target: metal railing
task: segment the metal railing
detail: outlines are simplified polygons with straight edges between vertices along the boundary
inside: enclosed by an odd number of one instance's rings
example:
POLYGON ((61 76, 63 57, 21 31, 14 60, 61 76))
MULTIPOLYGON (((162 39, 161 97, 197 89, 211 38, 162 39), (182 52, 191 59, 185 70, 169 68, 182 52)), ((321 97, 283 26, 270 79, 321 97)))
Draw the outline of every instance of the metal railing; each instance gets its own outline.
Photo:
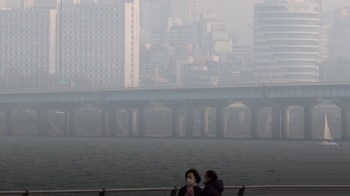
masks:
MULTIPOLYGON (((73 190, 37 190, 29 191, 31 190, 19 191, 0 191, 0 195, 21 195, 26 196, 30 195, 47 194, 71 194, 96 193, 100 196, 104 196, 107 193, 126 193, 149 192, 166 192, 170 191, 170 196, 176 196, 177 191, 180 190, 180 187, 167 187, 165 188, 140 188, 118 189, 95 189, 73 190)), ((258 190, 267 189, 288 190, 292 189, 294 190, 311 189, 316 191, 325 190, 342 190, 350 192, 350 185, 257 185, 247 186, 241 185, 243 186, 226 186, 224 190, 238 190, 238 196, 243 196, 246 190, 258 190)))
POLYGON ((147 90, 162 90, 185 89, 199 89, 230 88, 245 88, 268 87, 279 87, 284 86, 288 87, 311 86, 321 86, 344 85, 350 85, 350 81, 340 81, 338 82, 327 82, 305 83, 301 82, 291 83, 269 83, 265 84, 259 83, 226 84, 216 85, 200 85, 178 86, 156 86, 134 87, 119 87, 105 86, 95 87, 81 86, 66 88, 45 87, 33 89, 25 89, 21 88, 17 89, 0 89, 0 94, 15 93, 21 94, 22 93, 29 93, 62 92, 80 92, 103 91, 124 91, 147 90))

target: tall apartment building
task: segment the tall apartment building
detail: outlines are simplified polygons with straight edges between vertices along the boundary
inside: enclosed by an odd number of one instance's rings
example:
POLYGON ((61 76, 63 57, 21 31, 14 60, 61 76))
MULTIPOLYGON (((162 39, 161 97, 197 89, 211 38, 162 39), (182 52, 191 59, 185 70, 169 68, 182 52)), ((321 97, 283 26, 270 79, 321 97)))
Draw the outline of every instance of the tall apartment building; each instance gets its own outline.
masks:
POLYGON ((90 84, 98 86, 125 87, 137 87, 139 83, 139 23, 140 13, 139 0, 120 0, 116 1, 100 0, 96 3, 88 4, 71 4, 63 5, 62 14, 62 67, 61 71, 63 76, 68 77, 73 77, 82 76, 86 77, 90 84))
POLYGON ((0 0, 0 10, 2 8, 6 8, 7 7, 6 0, 0 0))
POLYGON ((320 21, 319 4, 313 3, 307 3, 302 0, 265 0, 265 2, 255 4, 254 11, 254 76, 257 81, 262 82, 297 82, 301 81, 308 82, 314 82, 318 81, 318 65, 320 50, 320 21))
POLYGON ((184 25, 187 24, 191 24, 194 22, 199 20, 201 16, 201 14, 206 12, 206 0, 170 0, 170 4, 169 9, 171 19, 172 18, 181 18, 184 25))
POLYGON ((41 71, 46 70, 52 74, 54 74, 56 69, 56 22, 57 10, 53 9, 33 9, 12 9, 0 10, 0 70, 2 74, 10 70, 15 70, 24 75, 29 75, 41 70, 41 71))
POLYGON ((169 1, 167 0, 141 0, 140 3, 140 15, 141 29, 149 32, 158 31, 162 30, 162 29, 166 28, 167 22, 168 17, 169 19, 169 11, 168 13, 169 1))

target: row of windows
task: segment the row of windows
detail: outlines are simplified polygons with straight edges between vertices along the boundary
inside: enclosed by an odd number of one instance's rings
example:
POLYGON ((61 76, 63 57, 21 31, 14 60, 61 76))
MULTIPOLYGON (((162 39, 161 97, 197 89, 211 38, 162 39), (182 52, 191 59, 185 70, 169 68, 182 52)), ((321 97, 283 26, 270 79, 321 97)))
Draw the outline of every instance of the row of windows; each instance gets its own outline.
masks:
MULTIPOLYGON (((0 14, 0 18, 10 18, 10 19, 15 17, 19 17, 17 18, 22 19, 23 17, 30 18, 35 18, 42 17, 43 19, 48 17, 49 13, 43 14, 20 14, 10 13, 6 13, 6 11, 1 11, 0 14)), ((10 10, 9 12, 11 12, 10 10)))
MULTIPOLYGON (((110 71, 113 72, 113 70, 118 70, 116 71, 117 73, 119 69, 123 69, 125 66, 126 65, 118 64, 80 64, 72 64, 64 62, 63 67, 65 68, 69 67, 85 67, 85 69, 86 70, 92 71, 95 70, 99 70, 96 68, 105 68, 106 72, 110 71), (94 68, 92 69, 86 69, 88 68, 94 68), (107 69, 108 68, 110 69, 107 69)), ((104 69, 101 69, 101 73, 103 70, 104 69)), ((80 68, 83 70, 84 70, 83 68, 80 68)), ((78 70, 77 69, 73 69, 76 70, 78 70)))
POLYGON ((320 24, 319 21, 311 20, 260 20, 256 22, 256 25, 318 25, 320 24))
POLYGON ((284 66, 315 66, 316 63, 315 62, 305 61, 296 61, 292 60, 288 61, 279 60, 276 62, 256 62, 253 64, 261 67, 270 68, 284 66))
MULTIPOLYGON (((34 50, 40 52, 44 52, 49 51, 49 48, 47 47, 40 47, 28 46, 24 47, 22 44, 21 47, 13 47, 13 45, 9 46, 5 46, 8 44, 4 44, 6 45, 0 46, 0 51, 4 50, 9 51, 13 50, 16 51, 32 51, 34 50)), ((8 55, 12 55, 14 53, 5 53, 8 55)))
POLYGON ((276 40, 275 41, 259 42, 254 42, 254 45, 258 46, 262 46, 279 45, 287 45, 292 46, 296 45, 295 46, 299 45, 312 46, 318 46, 319 44, 319 42, 317 41, 288 41, 284 40, 280 41, 276 40))
MULTIPOLYGON (((273 56, 277 59, 310 59, 312 60, 319 59, 319 55, 317 54, 276 54, 273 56)), ((254 59, 259 60, 263 60, 269 57, 256 55, 255 54, 254 59)))
POLYGON ((105 13, 107 11, 115 12, 116 11, 123 11, 126 9, 122 7, 120 8, 114 8, 114 6, 111 8, 65 8, 64 6, 62 11, 65 13, 69 13, 70 11, 75 12, 80 12, 97 11, 101 11, 101 13, 105 13))
POLYGON ((269 52, 273 53, 284 52, 315 52, 315 53, 319 52, 319 48, 291 48, 293 47, 289 48, 283 48, 273 47, 269 49, 264 48, 258 49, 254 49, 254 52, 269 52))
POLYGON ((319 33, 319 27, 315 28, 309 27, 286 27, 280 26, 282 27, 266 27, 256 28, 255 31, 258 32, 314 32, 319 33))
POLYGON ((262 18, 260 19, 271 18, 303 18, 307 19, 310 18, 317 19, 319 18, 319 14, 317 13, 256 13, 255 16, 256 19, 262 18))
POLYGON ((113 29, 109 28, 108 30, 92 31, 91 30, 89 31, 85 30, 85 31, 80 30, 80 31, 76 29, 74 31, 73 29, 67 30, 63 30, 63 34, 77 34, 81 35, 88 34, 86 35, 102 34, 117 34, 119 32, 123 32, 126 30, 123 28, 117 28, 113 29))
POLYGON ((275 38, 279 38, 284 39, 282 38, 288 39, 292 39, 290 38, 297 39, 319 39, 319 35, 313 34, 267 34, 263 35, 255 35, 254 38, 256 39, 260 39, 275 38))

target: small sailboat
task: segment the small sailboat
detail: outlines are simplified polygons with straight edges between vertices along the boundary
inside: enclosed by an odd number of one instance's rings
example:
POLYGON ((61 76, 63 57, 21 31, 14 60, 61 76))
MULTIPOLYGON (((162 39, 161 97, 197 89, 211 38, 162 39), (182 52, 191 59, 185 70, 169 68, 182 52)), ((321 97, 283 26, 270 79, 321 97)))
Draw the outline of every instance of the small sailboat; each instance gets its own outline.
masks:
POLYGON ((325 113, 325 118, 324 135, 324 141, 321 142, 320 145, 325 145, 336 146, 340 146, 341 144, 341 143, 334 141, 330 132, 330 129, 328 124, 328 120, 326 112, 325 113))

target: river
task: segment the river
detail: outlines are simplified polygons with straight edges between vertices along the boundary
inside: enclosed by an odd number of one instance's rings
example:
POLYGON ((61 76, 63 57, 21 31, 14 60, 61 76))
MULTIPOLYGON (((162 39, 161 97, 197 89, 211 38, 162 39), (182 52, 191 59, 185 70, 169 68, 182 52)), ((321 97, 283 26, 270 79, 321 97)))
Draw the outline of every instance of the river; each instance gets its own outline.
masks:
MULTIPOLYGON (((305 184, 350 184, 350 143, 345 143, 341 146, 318 146, 315 142, 295 141, 245 140, 214 140, 155 138, 134 139, 130 138, 105 138, 83 137, 72 138, 56 137, 0 137, 0 190, 51 189, 115 188, 161 187, 178 186, 184 185, 184 174, 187 169, 192 168, 198 169, 202 177, 207 169, 215 170, 226 185, 305 184)), ((154 193, 138 195, 169 195, 169 193, 154 193)), ((232 195, 233 191, 227 191, 225 195, 232 195)))

